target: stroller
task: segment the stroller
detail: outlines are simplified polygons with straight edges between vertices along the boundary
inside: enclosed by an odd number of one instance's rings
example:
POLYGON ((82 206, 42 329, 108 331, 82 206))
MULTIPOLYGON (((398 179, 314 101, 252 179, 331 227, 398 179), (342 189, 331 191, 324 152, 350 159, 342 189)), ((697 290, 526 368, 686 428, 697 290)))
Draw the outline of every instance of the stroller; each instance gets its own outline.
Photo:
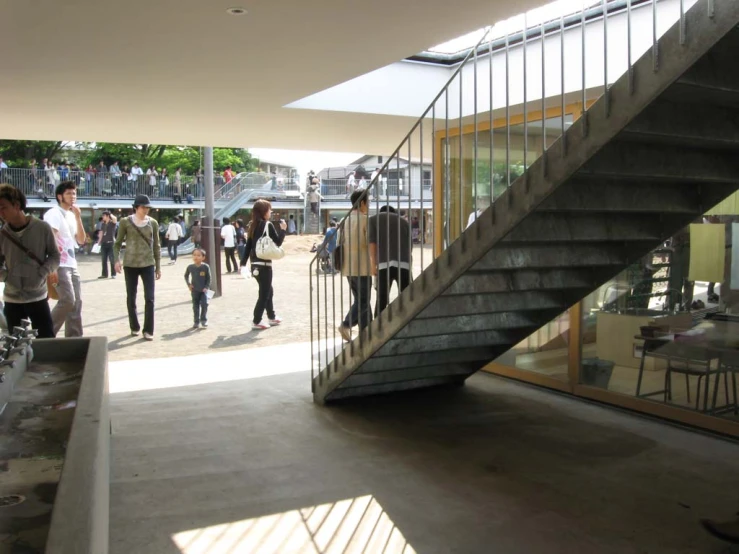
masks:
MULTIPOLYGON (((334 273, 332 265, 332 256, 327 249, 324 249, 319 252, 319 264, 316 270, 317 273, 321 273, 328 274, 334 273)), ((321 243, 314 243, 313 247, 311 248, 311 252, 314 253, 318 251, 321 247, 321 243)))

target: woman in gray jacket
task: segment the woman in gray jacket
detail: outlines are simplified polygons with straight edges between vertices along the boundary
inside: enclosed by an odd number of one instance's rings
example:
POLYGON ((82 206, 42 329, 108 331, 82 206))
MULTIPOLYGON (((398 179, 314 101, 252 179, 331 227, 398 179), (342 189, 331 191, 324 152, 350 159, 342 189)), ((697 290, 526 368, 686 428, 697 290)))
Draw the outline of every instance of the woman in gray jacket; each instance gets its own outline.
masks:
POLYGON ((22 319, 27 318, 31 320, 33 328, 37 329, 39 338, 54 338, 53 324, 48 300, 47 277, 59 267, 60 255, 53 232, 49 224, 25 213, 26 199, 21 191, 8 184, 1 184, 0 189, 0 218, 3 222, 3 227, 0 231, 0 261, 4 262, 0 274, 0 280, 5 281, 4 300, 4 311, 9 331, 19 325, 22 319))

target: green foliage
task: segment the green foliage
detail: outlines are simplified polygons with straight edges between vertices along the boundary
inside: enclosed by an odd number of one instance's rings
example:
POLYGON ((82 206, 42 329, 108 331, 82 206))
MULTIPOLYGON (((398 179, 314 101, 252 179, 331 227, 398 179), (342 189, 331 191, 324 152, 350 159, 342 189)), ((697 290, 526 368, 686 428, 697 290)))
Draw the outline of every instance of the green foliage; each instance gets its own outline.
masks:
POLYGON ((0 154, 4 159, 5 163, 12 167, 28 167, 31 159, 36 159, 38 163, 44 158, 56 160, 63 148, 71 144, 63 141, 35 141, 13 140, 0 140, 0 154))
MULTIPOLYGON (((184 174, 194 174, 201 166, 201 149, 197 147, 147 144, 100 143, 81 143, 65 142, 0 140, 0 155, 10 167, 27 167, 33 157, 39 162, 45 157, 57 161, 73 161, 85 168, 89 163, 96 167, 101 159, 108 168, 114 161, 118 161, 121 167, 138 163, 143 169, 155 164, 157 168, 167 167, 171 173, 181 166, 184 174)), ((214 148, 214 169, 220 173, 231 164, 235 173, 246 171, 256 171, 258 161, 252 157, 246 149, 234 148, 214 148)))
MULTIPOLYGON (((488 196, 490 193, 490 166, 489 161, 482 160, 478 160, 477 172, 478 192, 478 196, 488 196)), ((493 179, 493 186, 494 198, 498 198, 507 189, 507 171, 505 162, 497 162, 494 164, 493 179)), ((511 184, 524 173, 524 169, 523 164, 510 164, 510 182, 511 184)))
MULTIPOLYGON (((196 147, 159 145, 98 143, 90 150, 85 162, 95 165, 102 159, 107 166, 117 160, 121 166, 137 163, 144 168, 154 165, 159 169, 166 167, 171 173, 181 166, 184 174, 194 174, 201 166, 201 149, 196 147)), ((244 149, 214 148, 214 169, 220 173, 229 165, 233 166, 234 172, 251 171, 255 170, 258 162, 244 149)))

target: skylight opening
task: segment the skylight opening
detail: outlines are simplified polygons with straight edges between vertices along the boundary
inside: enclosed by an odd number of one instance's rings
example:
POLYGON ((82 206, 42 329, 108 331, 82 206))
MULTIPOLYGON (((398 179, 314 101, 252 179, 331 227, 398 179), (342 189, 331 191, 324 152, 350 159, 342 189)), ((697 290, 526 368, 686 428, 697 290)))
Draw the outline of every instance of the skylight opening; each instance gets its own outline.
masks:
MULTIPOLYGON (((508 34, 512 34, 523 31, 526 26, 531 27, 552 21, 564 16, 568 16, 600 4, 600 1, 588 0, 556 0, 556 1, 532 10, 524 14, 520 14, 496 23, 489 36, 490 40, 502 38, 508 34)), ((475 46, 483 37, 486 29, 482 28, 428 49, 427 52, 448 55, 458 54, 475 46)))

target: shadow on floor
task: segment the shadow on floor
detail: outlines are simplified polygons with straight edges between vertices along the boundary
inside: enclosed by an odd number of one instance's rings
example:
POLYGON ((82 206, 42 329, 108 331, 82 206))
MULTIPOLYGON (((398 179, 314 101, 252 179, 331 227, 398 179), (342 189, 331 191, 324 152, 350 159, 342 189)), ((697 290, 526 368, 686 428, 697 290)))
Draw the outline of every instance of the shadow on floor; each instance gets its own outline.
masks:
POLYGON ((251 344, 257 341, 260 333, 265 332, 258 330, 249 330, 249 332, 238 335, 227 336, 223 335, 219 335, 215 340, 208 348, 213 349, 225 348, 243 345, 251 344))
POLYGON ((119 338, 108 342, 108 351, 112 351, 121 349, 127 347, 132 346, 144 340, 141 335, 138 336, 126 335, 119 338))

